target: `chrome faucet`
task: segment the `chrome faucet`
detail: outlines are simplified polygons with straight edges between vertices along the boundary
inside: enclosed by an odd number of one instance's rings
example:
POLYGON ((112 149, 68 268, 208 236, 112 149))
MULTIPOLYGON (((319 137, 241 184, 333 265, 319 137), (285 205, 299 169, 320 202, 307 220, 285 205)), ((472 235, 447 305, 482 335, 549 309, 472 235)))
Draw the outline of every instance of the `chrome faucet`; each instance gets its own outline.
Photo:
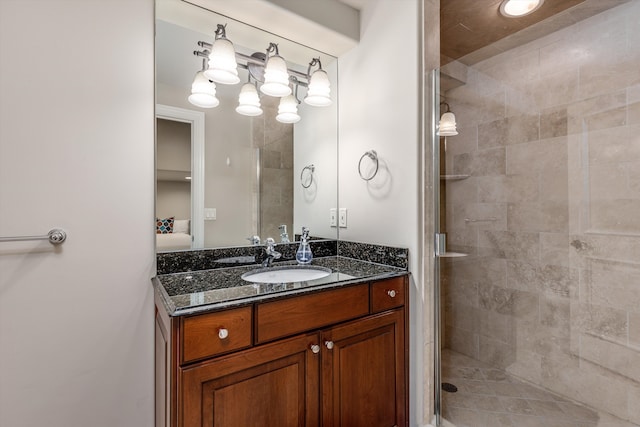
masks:
POLYGON ((278 227, 281 233, 280 232, 281 243, 290 243, 290 240, 288 235, 287 230, 286 224, 283 224, 278 227))
POLYGON ((266 257, 262 264, 263 267, 270 267, 274 259, 278 259, 283 255, 275 250, 275 240, 270 237, 266 239, 265 251, 266 257))
POLYGON ((256 235, 252 236, 245 239, 250 241, 251 245, 260 245, 261 241, 260 237, 256 235))

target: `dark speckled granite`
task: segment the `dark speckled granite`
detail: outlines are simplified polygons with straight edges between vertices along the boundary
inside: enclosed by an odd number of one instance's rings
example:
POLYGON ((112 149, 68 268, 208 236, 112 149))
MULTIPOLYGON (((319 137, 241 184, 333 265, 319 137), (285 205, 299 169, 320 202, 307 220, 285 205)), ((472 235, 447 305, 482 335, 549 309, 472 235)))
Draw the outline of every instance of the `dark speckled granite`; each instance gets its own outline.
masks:
POLYGON ((338 255, 344 257, 352 258, 369 262, 382 264, 404 269, 408 269, 408 249, 362 243, 343 241, 338 241, 338 255))
MULTIPOLYGON (((184 272, 225 268, 236 266, 260 264, 264 259, 264 246, 243 246, 236 247, 166 252, 157 253, 157 275, 184 272)), ((331 240, 319 240, 311 239, 310 244, 315 258, 340 255, 344 257, 401 268, 408 269, 408 249, 363 243, 331 240)), ((299 243, 276 244, 276 250, 282 253, 282 257, 274 262, 279 263, 295 260, 295 256, 299 243)))
MULTIPOLYGON (((243 273, 259 268, 264 258, 264 246, 249 246, 200 250, 157 253, 157 266, 158 276, 153 279, 154 286, 170 315, 176 316, 203 311, 212 310, 305 292, 371 280, 375 280, 408 274, 408 249, 353 242, 311 239, 310 243, 314 255, 313 264, 331 269, 331 274, 324 278, 304 282, 269 284, 250 283, 240 278, 243 273)), ((274 266, 296 265, 295 256, 299 243, 276 244, 276 250, 282 253, 282 257, 274 262, 274 266)))
MULTIPOLYGON (((222 308, 290 295, 370 280, 375 280, 409 274, 405 269, 337 256, 315 257, 312 264, 331 269, 331 274, 324 278, 303 282, 272 284, 260 284, 247 282, 240 278, 242 274, 256 268, 256 265, 159 275, 153 280, 156 290, 160 295, 169 314, 175 316, 222 308)), ((289 261, 279 265, 297 264, 289 261)))
MULTIPOLYGON (((250 265, 259 264, 264 260, 264 246, 242 246, 236 247, 166 252, 157 253, 157 275, 192 271, 207 270, 225 268, 232 266, 250 265)), ((311 245, 314 257, 337 256, 337 240, 312 240, 311 245)), ((287 244, 276 244, 275 250, 282 253, 282 257, 274 262, 277 263, 295 260, 295 256, 299 243, 291 243, 287 244)))

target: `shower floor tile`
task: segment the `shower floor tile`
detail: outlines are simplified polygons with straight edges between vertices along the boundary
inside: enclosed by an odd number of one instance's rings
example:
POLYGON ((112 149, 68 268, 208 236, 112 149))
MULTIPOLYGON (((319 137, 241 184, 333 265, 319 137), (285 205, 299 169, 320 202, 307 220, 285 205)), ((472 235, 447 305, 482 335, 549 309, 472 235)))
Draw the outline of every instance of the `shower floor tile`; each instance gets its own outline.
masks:
POLYGON ((442 381, 456 386, 459 390, 454 393, 443 391, 443 417, 457 427, 540 427, 598 427, 599 417, 597 412, 573 403, 542 389, 519 380, 505 372, 491 367, 481 362, 450 350, 442 350, 442 381))

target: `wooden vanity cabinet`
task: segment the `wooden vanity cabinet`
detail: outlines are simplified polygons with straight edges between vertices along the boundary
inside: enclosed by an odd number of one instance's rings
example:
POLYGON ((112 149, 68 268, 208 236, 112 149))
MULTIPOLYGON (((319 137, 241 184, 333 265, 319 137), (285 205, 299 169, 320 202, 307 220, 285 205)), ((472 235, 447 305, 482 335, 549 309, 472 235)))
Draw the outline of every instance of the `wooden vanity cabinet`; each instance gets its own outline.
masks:
POLYGON ((182 427, 223 427, 272 426, 292 427, 301 426, 318 426, 319 356, 310 351, 310 346, 318 341, 318 334, 299 336, 221 357, 193 367, 180 368, 182 406, 179 410, 182 427))
POLYGON ((407 395, 404 323, 404 309, 397 309, 331 328, 322 333, 323 350, 322 357, 322 427, 361 427, 370 426, 389 427, 406 425, 406 403, 407 395))
POLYGON ((271 427, 330 427, 398 427, 407 425, 408 395, 408 354, 406 298, 407 276, 370 283, 360 284, 289 297, 228 310, 187 317, 170 318, 158 307, 156 311, 156 427, 271 427), (253 326, 252 346, 247 349, 247 325, 250 319, 253 326), (220 329, 229 333, 221 339, 220 329), (224 345, 225 341, 232 338, 231 345, 224 345))

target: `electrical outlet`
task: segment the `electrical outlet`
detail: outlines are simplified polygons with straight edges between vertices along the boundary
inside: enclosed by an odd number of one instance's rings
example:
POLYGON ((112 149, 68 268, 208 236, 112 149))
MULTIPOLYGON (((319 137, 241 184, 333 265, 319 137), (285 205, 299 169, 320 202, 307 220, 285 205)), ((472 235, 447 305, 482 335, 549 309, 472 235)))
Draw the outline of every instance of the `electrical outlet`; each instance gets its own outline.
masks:
POLYGON ((347 209, 345 208, 340 208, 338 217, 339 227, 344 228, 348 227, 347 226, 347 209))
POLYGON ((335 208, 331 208, 330 211, 330 226, 333 227, 337 227, 337 209, 335 208))

